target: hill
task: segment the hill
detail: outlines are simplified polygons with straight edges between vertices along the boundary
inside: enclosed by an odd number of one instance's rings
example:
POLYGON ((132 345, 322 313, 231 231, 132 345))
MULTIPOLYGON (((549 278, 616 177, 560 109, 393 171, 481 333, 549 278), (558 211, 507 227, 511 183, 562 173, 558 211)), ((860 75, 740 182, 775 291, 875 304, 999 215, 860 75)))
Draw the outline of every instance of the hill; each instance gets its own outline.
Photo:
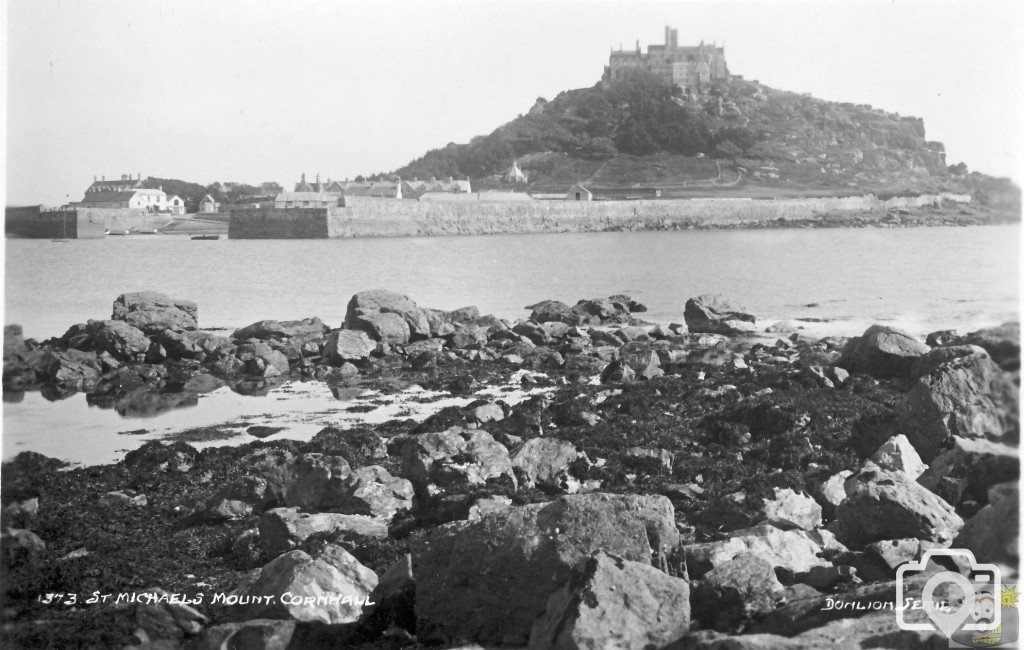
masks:
POLYGON ((403 178, 454 177, 474 179, 478 188, 500 183, 496 176, 509 167, 514 157, 528 174, 532 191, 563 191, 575 181, 597 186, 654 185, 663 189, 663 196, 700 194, 783 195, 831 195, 869 192, 895 194, 942 190, 975 191, 980 184, 1019 197, 1019 188, 967 171, 965 164, 947 167, 943 144, 927 140, 923 121, 862 105, 832 102, 773 88, 737 77, 714 84, 706 94, 685 96, 645 73, 637 73, 621 81, 561 93, 550 101, 539 97, 529 112, 466 144, 451 144, 427 153, 392 173, 403 178))

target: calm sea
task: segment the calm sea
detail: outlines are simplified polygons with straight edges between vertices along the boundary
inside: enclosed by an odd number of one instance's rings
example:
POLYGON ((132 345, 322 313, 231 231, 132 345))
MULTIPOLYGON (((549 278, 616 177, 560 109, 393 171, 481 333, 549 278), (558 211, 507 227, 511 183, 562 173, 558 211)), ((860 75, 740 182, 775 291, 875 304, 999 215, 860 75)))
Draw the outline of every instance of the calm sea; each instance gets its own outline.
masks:
POLYGON ((826 330, 855 335, 871 322, 896 322, 919 334, 942 328, 971 329, 1017 317, 1020 226, 961 228, 751 230, 477 236, 327 240, 237 240, 197 241, 171 236, 141 236, 53 243, 46 240, 6 240, 5 322, 22 324, 26 337, 43 338, 62 335, 72 323, 109 317, 113 300, 123 291, 154 290, 198 302, 200 327, 239 327, 261 319, 296 319, 316 315, 333 327, 343 320, 347 301, 356 291, 384 287, 406 293, 422 306, 451 309, 474 304, 484 312, 510 318, 526 316, 525 306, 549 298, 567 302, 625 292, 649 306, 648 321, 680 321, 687 297, 718 291, 741 304, 764 321, 805 317, 827 319, 826 330))
MULTIPOLYGON (((959 228, 701 231, 293 241, 197 241, 169 236, 142 236, 54 243, 43 240, 6 240, 4 322, 22 324, 26 336, 38 339, 61 335, 70 325, 92 318, 109 318, 113 300, 124 291, 155 290, 198 302, 200 327, 237 328, 261 319, 295 319, 316 315, 333 327, 341 323, 349 297, 360 289, 387 288, 406 293, 421 306, 449 309, 475 304, 484 312, 510 318, 526 316, 525 306, 551 297, 572 304, 578 299, 626 292, 649 307, 646 318, 653 322, 681 321, 686 298, 718 291, 746 307, 766 324, 783 319, 797 320, 812 333, 856 335, 873 322, 897 324, 920 336, 938 329, 971 330, 1018 318, 1020 226, 959 228)), ((242 397, 225 388, 201 397, 197 406, 147 416, 126 417, 88 405, 81 394, 54 403, 33 392, 3 406, 3 458, 27 449, 85 464, 112 462, 144 442, 198 426, 220 426, 226 438, 203 444, 232 444, 255 440, 244 431, 252 424, 272 424, 286 427, 277 437, 306 439, 325 425, 350 426, 355 409, 319 384, 289 384, 264 397, 242 397)), ((400 394, 391 410, 363 415, 369 421, 402 415, 417 398, 412 393, 405 402, 400 394)))

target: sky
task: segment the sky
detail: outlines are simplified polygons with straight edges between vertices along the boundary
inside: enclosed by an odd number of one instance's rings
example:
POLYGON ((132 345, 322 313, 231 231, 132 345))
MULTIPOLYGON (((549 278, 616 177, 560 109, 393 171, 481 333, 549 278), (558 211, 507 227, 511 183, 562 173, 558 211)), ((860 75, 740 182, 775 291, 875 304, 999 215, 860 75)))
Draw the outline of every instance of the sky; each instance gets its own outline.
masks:
POLYGON ((970 169, 1024 181, 1024 38, 1024 1, 968 1, 658 2, 478 1, 306 2, 267 0, 10 0, 6 4, 6 161, 4 199, 7 205, 58 204, 79 199, 95 176, 143 175, 204 183, 276 181, 290 187, 302 173, 336 179, 396 169, 429 150, 483 134, 527 111, 538 97, 551 98, 563 90, 591 86, 599 80, 610 48, 663 42, 665 24, 678 28, 680 45, 714 41, 724 45, 730 71, 773 87, 837 101, 851 101, 924 118, 928 138, 945 142, 948 164, 965 161, 970 169))

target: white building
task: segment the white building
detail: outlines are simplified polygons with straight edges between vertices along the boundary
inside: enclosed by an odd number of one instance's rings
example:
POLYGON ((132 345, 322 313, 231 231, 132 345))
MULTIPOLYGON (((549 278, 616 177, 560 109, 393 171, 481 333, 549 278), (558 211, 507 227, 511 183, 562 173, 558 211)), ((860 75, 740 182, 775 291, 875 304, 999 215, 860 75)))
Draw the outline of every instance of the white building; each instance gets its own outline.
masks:
MULTIPOLYGON (((160 189, 149 189, 142 187, 141 174, 134 179, 129 175, 122 175, 120 180, 113 180, 107 181, 104 177, 99 180, 95 180, 86 191, 82 201, 74 205, 85 208, 122 209, 143 209, 153 212, 166 212, 169 208, 166 194, 160 189)), ((181 202, 182 213, 185 203, 181 202)))

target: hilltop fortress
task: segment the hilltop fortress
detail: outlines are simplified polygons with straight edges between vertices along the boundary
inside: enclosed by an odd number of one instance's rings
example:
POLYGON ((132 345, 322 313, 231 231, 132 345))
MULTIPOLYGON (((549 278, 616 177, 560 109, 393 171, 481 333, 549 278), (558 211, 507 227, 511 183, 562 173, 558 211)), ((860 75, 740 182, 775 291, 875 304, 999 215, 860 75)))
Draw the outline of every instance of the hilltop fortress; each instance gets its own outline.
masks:
POLYGON ((666 84, 678 86, 686 93, 700 93, 713 81, 729 79, 730 75, 725 61, 724 46, 706 45, 703 41, 697 46, 678 46, 678 29, 665 26, 665 45, 649 45, 645 54, 641 50, 639 39, 634 50, 612 50, 601 81, 607 83, 620 79, 638 70, 645 70, 661 78, 666 84))

